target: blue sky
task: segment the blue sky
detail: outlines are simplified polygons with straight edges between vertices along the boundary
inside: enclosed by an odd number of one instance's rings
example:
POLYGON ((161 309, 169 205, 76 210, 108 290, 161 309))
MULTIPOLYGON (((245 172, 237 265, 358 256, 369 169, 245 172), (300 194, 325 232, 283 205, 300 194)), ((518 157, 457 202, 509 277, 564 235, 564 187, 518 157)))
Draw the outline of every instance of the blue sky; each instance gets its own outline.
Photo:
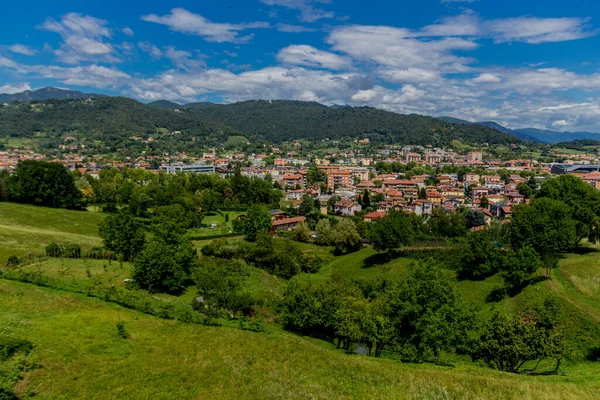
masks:
POLYGON ((403 113, 452 116, 472 120, 493 120, 510 127, 532 127, 574 131, 579 130, 600 131, 600 30, 600 5, 598 1, 422 0, 418 2, 334 0, 301 0, 155 1, 36 1, 11 3, 0 5, 0 94, 51 86, 133 97, 143 101, 168 99, 180 102, 201 101, 230 102, 256 98, 312 100, 327 104, 367 105, 403 113))

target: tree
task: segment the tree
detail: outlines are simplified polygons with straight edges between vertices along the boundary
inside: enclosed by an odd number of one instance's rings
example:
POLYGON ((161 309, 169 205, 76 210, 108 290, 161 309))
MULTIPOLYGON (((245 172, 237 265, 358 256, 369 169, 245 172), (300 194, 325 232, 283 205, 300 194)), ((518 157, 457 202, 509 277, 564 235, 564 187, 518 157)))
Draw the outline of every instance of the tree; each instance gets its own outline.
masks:
POLYGON ((579 178, 571 175, 562 175, 556 178, 545 181, 535 198, 546 198, 561 201, 569 207, 571 212, 571 217, 576 223, 576 239, 578 243, 584 238, 588 238, 589 241, 595 243, 600 237, 600 192, 579 178))
POLYGON ((321 183, 326 183, 327 181, 327 176, 324 171, 315 166, 311 166, 307 171, 307 181, 308 185, 318 185, 321 183))
POLYGON ((532 200, 531 205, 520 205, 515 207, 510 225, 510 240, 515 249, 531 246, 542 256, 546 254, 558 254, 570 250, 576 245, 577 237, 577 223, 571 217, 571 210, 567 205, 560 201, 547 198, 541 198, 532 200))
POLYGON ((182 292, 193 268, 196 264, 197 256, 196 251, 189 239, 184 236, 185 230, 181 226, 166 219, 155 221, 151 228, 151 235, 134 261, 133 272, 133 280, 142 288, 154 292, 164 292, 177 294, 182 292))
POLYGON ((239 312, 249 314, 253 313, 254 301, 248 301, 252 299, 244 293, 244 289, 247 277, 249 276, 248 266, 239 260, 221 260, 210 257, 204 257, 199 260, 198 267, 193 270, 193 279, 198 290, 198 294, 204 298, 204 304, 209 307, 224 310, 234 315, 239 312))
POLYGON ((371 241, 377 251, 385 251, 390 255, 393 250, 403 245, 411 244, 415 235, 414 222, 412 216, 403 212, 391 211, 388 215, 374 222, 371 228, 371 241))
POLYGON ((82 209, 82 194, 77 188, 75 184, 74 179, 68 169, 61 164, 52 162, 29 160, 19 162, 12 175, 8 180, 7 187, 7 200, 16 202, 56 208, 77 209, 82 209))
POLYGON ((518 184, 516 190, 517 188, 518 193, 522 195, 526 198, 530 198, 532 196, 533 192, 533 190, 529 185, 521 183, 522 184, 518 184))
POLYGON ((470 232, 464 237, 456 239, 451 251, 451 264, 458 272, 459 279, 483 279, 497 272, 500 266, 501 256, 499 248, 494 245, 492 239, 487 231, 481 231, 479 232, 470 232))
POLYGON ((243 222, 242 230, 248 241, 254 241, 262 234, 267 234, 272 225, 272 216, 267 212, 266 208, 257 204, 253 204, 248 210, 246 219, 243 222))
POLYGON ((144 244, 145 240, 145 234, 142 226, 128 210, 122 210, 116 214, 108 215, 99 227, 99 233, 103 240, 104 246, 109 250, 113 251, 118 254, 122 255, 125 261, 129 261, 134 259, 144 244))
POLYGON ((329 244, 334 246, 334 252, 339 255, 345 251, 350 252, 355 251, 360 249, 362 245, 362 237, 358 234, 355 223, 349 219, 345 218, 333 227, 332 226, 331 242, 329 244))
POLYGON ((471 348, 471 356, 473 360, 481 360, 501 371, 518 372, 525 362, 535 360, 544 355, 543 333, 532 323, 526 323, 517 316, 509 316, 496 312, 486 323, 482 334, 473 344, 471 348))
POLYGON ((154 292, 181 293, 185 288, 185 283, 187 276, 182 266, 176 259, 176 249, 163 241, 152 239, 148 241, 134 261, 133 274, 134 281, 142 288, 154 292))
POLYGON ((527 246, 514 251, 508 251, 506 255, 502 258, 501 265, 501 275, 504 280, 506 288, 513 293, 523 288, 527 283, 535 272, 543 265, 539 256, 533 248, 529 246, 527 246))
POLYGON ((371 207, 371 201, 369 196, 369 192, 366 188, 362 197, 362 208, 365 209, 371 207))
POLYGON ((461 303, 455 292, 451 279, 444 271, 435 264, 430 262, 425 262, 420 264, 412 265, 405 279, 400 283, 399 287, 391 292, 390 300, 394 313, 391 317, 396 328, 396 335, 397 345, 401 348, 405 358, 420 361, 424 359, 432 359, 437 362, 442 351, 449 351, 465 345, 468 332, 477 327, 473 312, 461 303))
POLYGON ((486 209, 490 208, 489 207, 489 200, 488 200, 486 195, 483 195, 480 199, 480 204, 481 208, 486 209))
POLYGON ((310 236, 310 231, 309 227, 307 223, 303 221, 298 224, 292 229, 291 233, 293 240, 300 242, 306 243, 310 241, 311 237, 310 236))
POLYGON ((460 212, 449 212, 440 207, 433 209, 430 218, 427 223, 432 234, 444 237, 452 238, 455 237, 462 236, 467 232, 464 215, 460 212))
POLYGON ((482 212, 478 210, 468 210, 465 214, 465 220, 466 228, 468 229, 485 225, 485 214, 482 212))

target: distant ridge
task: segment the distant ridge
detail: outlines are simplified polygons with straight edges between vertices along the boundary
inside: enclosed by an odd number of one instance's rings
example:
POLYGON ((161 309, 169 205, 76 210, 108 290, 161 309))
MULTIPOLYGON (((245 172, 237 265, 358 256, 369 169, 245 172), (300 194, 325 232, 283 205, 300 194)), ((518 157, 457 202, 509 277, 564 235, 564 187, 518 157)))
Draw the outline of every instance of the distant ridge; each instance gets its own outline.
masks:
POLYGON ((25 102, 46 100, 53 99, 63 100, 66 99, 81 99, 94 98, 107 97, 106 95, 91 93, 85 93, 78 91, 68 90, 51 87, 45 87, 32 91, 28 90, 23 92, 12 94, 0 94, 0 103, 8 103, 16 101, 21 101, 25 102))
POLYGON ((160 100, 148 103, 149 106, 165 109, 168 109, 173 110, 181 108, 183 106, 178 103, 166 100, 160 100))
POLYGON ((600 140, 600 133, 586 132, 564 132, 548 130, 543 130, 532 128, 526 128, 510 129, 492 121, 472 122, 451 117, 446 116, 438 118, 444 121, 452 123, 465 124, 473 124, 487 126, 500 132, 514 136, 522 140, 533 142, 553 144, 560 142, 570 142, 576 140, 583 140, 587 139, 600 140))

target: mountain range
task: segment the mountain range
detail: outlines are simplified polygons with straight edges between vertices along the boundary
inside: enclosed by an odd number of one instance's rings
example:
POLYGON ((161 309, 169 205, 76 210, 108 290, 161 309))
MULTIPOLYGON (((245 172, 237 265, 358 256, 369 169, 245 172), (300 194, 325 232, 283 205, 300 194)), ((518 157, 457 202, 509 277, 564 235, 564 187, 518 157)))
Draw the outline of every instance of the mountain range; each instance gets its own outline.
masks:
MULTIPOLYGON (((344 136, 356 137, 363 136, 383 141, 422 144, 442 143, 457 139, 479 142, 515 142, 506 135, 525 141, 544 143, 565 142, 580 139, 600 139, 600 133, 584 132, 562 132, 530 128, 510 129, 492 121, 472 122, 451 117, 436 118, 417 115, 405 115, 367 107, 354 107, 343 105, 327 106, 319 103, 285 100, 254 100, 228 104, 201 102, 182 104, 166 100, 160 100, 145 104, 141 103, 132 108, 139 111, 147 121, 143 125, 152 125, 152 113, 142 109, 150 108, 174 111, 178 110, 181 114, 168 120, 172 122, 181 119, 188 128, 192 120, 222 124, 246 135, 263 137, 275 142, 283 140, 304 138, 313 139, 338 138, 344 136)), ((65 100, 112 98, 105 95, 47 87, 41 89, 12 94, 0 94, 0 103, 43 101, 52 99, 65 100)), ((131 128, 134 124, 123 122, 128 116, 120 114, 119 124, 131 128)), ((127 109, 131 112, 131 103, 120 102, 121 107, 127 103, 127 109)), ((135 127, 134 131, 139 132, 146 128, 135 127)), ((138 121, 137 114, 132 114, 131 118, 138 121)), ((78 105, 77 113, 84 110, 78 105)))
POLYGON ((484 125, 506 134, 514 136, 522 140, 526 141, 551 144, 562 142, 570 142, 570 141, 586 139, 600 140, 600 133, 586 132, 564 132, 531 128, 524 128, 510 129, 492 121, 471 122, 451 117, 440 117, 438 118, 445 121, 458 124, 469 124, 484 125))

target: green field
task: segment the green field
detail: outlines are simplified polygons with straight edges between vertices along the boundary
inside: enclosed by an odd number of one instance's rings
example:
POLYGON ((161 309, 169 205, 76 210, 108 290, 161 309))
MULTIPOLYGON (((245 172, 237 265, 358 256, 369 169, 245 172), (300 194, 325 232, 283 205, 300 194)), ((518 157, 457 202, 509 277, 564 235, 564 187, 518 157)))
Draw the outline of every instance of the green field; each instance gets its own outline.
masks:
POLYGON ((25 256, 31 251, 42 251, 46 245, 54 241, 76 243, 87 249, 96 246, 101 246, 102 242, 98 234, 98 226, 105 216, 100 213, 63 210, 0 202, 0 266, 3 266, 10 255, 25 256))
POLYGON ((240 145, 249 143, 249 140, 244 136, 229 136, 224 144, 225 147, 232 146, 238 146, 240 145))
MULTIPOLYGON (((447 359, 453 366, 437 366, 430 364, 404 364, 391 359, 378 359, 345 353, 328 342, 284 332, 276 321, 277 309, 260 312, 266 332, 256 333, 238 329, 237 320, 222 320, 219 328, 159 319, 156 312, 141 313, 120 307, 103 294, 113 288, 120 293, 132 293, 153 306, 189 307, 197 292, 192 285, 181 297, 126 289, 125 279, 131 278, 132 264, 118 261, 50 258, 11 270, 5 276, 17 280, 20 274, 48 287, 0 279, 0 336, 31 340, 35 346, 32 356, 40 367, 28 372, 15 387, 19 394, 45 398, 191 398, 408 398, 431 399, 469 398, 478 399, 563 399, 596 398, 600 390, 600 363, 584 361, 586 353, 579 353, 564 363, 559 376, 532 376, 501 373, 458 356, 447 359), (119 338, 115 325, 120 318, 125 322, 130 339, 119 338)), ((543 280, 528 287, 518 296, 490 302, 489 295, 503 283, 497 275, 481 281, 460 281, 455 284, 462 299, 478 305, 482 314, 498 309, 514 312, 550 296, 561 298, 568 329, 581 349, 600 349, 600 246, 585 244, 577 253, 565 255, 549 280, 543 280)), ((29 250, 38 251, 51 241, 75 242, 87 247, 102 245, 96 228, 105 216, 97 212, 79 212, 0 203, 0 260, 2 267, 9 254, 26 255, 29 250)), ((402 279, 413 259, 399 257, 388 260, 370 248, 337 257, 327 248, 309 244, 299 244, 304 251, 317 253, 323 260, 323 267, 315 274, 301 274, 294 278, 305 282, 322 283, 334 276, 355 279, 374 277, 402 279)), ((250 266, 246 284, 249 291, 268 292, 276 299, 281 297, 287 281, 250 266)), ((211 240, 193 242, 199 250, 211 240)), ((543 362, 538 371, 545 372, 552 368, 543 362)), ((206 218, 219 224, 220 215, 206 218)))
POLYGON ((227 235, 233 233, 232 221, 244 212, 227 211, 212 215, 208 215, 203 218, 202 224, 207 226, 206 227, 190 229, 188 233, 193 237, 204 236, 227 235), (229 215, 229 221, 225 222, 225 215, 229 215), (210 225, 215 225, 214 228, 210 225))
POLYGON ((570 368, 567 376, 526 376, 501 373, 484 367, 458 364, 453 367, 401 364, 388 360, 374 359, 340 352, 327 343, 282 332, 256 333, 221 327, 213 328, 162 320, 85 297, 14 282, 0 281, 0 330, 3 335, 30 340, 35 344, 33 355, 39 367, 27 373, 15 388, 19 394, 35 394, 36 398, 170 399, 293 398, 327 399, 332 398, 382 398, 449 399, 453 398, 498 399, 594 399, 600 389, 597 364, 583 364, 570 368), (131 338, 123 339, 118 336, 115 325, 120 320, 124 321, 131 338))

